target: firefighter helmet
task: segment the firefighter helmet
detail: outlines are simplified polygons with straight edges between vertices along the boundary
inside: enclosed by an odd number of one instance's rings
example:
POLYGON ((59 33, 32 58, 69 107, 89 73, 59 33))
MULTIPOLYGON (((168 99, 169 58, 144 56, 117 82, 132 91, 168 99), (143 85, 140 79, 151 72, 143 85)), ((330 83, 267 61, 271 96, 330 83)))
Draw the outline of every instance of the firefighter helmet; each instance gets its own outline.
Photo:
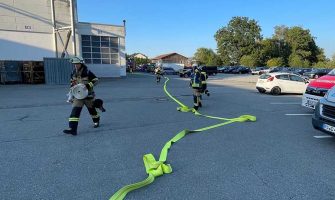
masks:
POLYGON ((73 56, 75 57, 70 58, 70 62, 73 64, 84 63, 84 62, 83 58, 78 56, 73 56))

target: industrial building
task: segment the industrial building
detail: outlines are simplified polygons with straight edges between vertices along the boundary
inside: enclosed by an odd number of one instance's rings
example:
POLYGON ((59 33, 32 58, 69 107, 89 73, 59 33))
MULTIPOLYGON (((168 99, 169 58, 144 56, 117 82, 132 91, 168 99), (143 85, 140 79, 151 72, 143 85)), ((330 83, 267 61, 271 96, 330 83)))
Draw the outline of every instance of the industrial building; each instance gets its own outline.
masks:
POLYGON ((158 62, 162 63, 162 66, 165 67, 170 67, 177 71, 187 66, 191 65, 190 62, 189 58, 186 57, 180 54, 173 52, 175 53, 170 53, 157 56, 151 59, 152 62, 154 63, 158 63, 158 62))
POLYGON ((126 76, 125 37, 125 21, 119 25, 112 25, 84 22, 78 22, 77 0, 0 0, 0 61, 43 61, 44 58, 67 58, 75 55, 82 56, 90 69, 99 77, 119 77, 126 76))

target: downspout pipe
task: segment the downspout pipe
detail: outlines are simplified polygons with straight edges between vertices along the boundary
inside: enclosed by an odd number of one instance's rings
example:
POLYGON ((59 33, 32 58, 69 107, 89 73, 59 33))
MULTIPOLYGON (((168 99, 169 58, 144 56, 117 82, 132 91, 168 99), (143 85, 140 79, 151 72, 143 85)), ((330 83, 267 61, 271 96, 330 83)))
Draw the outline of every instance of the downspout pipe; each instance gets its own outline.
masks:
POLYGON ((56 57, 57 59, 58 57, 58 52, 57 41, 56 26, 55 15, 55 11, 54 0, 49 1, 51 2, 51 12, 52 16, 50 17, 52 17, 53 33, 54 45, 54 49, 56 57))
POLYGON ((73 1, 75 0, 70 0, 71 21, 72 33, 72 40, 73 52, 74 56, 77 56, 76 41, 76 35, 75 26, 74 11, 75 11, 74 8, 74 3, 73 1))

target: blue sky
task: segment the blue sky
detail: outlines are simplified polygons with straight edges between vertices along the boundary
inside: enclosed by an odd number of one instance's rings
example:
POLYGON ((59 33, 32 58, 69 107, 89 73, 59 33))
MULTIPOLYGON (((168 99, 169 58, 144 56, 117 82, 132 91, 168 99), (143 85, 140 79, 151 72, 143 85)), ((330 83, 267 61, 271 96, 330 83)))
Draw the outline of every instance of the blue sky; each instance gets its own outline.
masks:
POLYGON ((139 1, 129 0, 78 0, 78 10, 79 20, 85 22, 91 22, 121 25, 124 18, 127 22, 126 51, 129 54, 137 52, 143 53, 150 57, 172 52, 176 52, 189 57, 193 55, 197 48, 203 47, 216 49, 216 43, 214 39, 214 35, 218 29, 227 25, 233 16, 244 16, 256 20, 261 27, 263 37, 271 37, 274 31, 275 25, 300 26, 310 30, 312 35, 316 38, 317 45, 325 50, 326 56, 330 58, 335 52, 335 0, 279 0, 275 1, 267 0, 173 0, 166 1, 160 0, 143 0, 139 1))

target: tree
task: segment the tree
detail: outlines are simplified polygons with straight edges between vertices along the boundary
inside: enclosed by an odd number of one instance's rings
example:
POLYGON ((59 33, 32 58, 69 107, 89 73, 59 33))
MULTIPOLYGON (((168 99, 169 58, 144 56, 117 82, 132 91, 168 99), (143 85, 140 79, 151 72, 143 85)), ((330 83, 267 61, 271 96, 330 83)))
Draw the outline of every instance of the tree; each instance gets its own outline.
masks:
POLYGON ((136 58, 135 56, 134 60, 137 66, 140 65, 146 64, 150 63, 150 59, 144 58, 136 58))
POLYGON ((240 60, 240 64, 243 66, 251 67, 255 67, 258 66, 258 62, 259 63, 256 55, 245 55, 243 56, 242 56, 240 60))
POLYGON ((218 50, 218 54, 223 62, 226 64, 239 64, 240 60, 243 55, 249 55, 253 54, 256 50, 260 48, 259 42, 261 41, 262 37, 260 33, 261 32, 261 28, 255 20, 250 20, 246 17, 233 17, 228 24, 228 26, 222 28, 217 31, 215 35, 215 39, 217 43, 218 50))
POLYGON ((267 64, 267 62, 273 58, 282 58, 282 61, 280 66, 284 66, 287 65, 289 54, 290 56, 290 48, 286 42, 282 40, 274 39, 275 38, 269 39, 270 38, 262 40, 261 44, 260 59, 262 64, 267 64))
POLYGON ((286 34, 289 29, 288 27, 284 25, 279 25, 281 26, 275 26, 274 29, 275 29, 274 34, 272 38, 276 40, 282 41, 286 39, 285 38, 286 34))
POLYGON ((206 48, 198 48, 194 56, 195 59, 197 60, 198 64, 202 65, 211 66, 217 66, 221 64, 220 58, 218 56, 212 49, 206 48))
POLYGON ((310 67, 310 64, 309 60, 303 58, 301 55, 292 53, 289 58, 289 65, 292 67, 310 67))
POLYGON ((283 58, 279 57, 277 58, 273 58, 268 60, 266 64, 267 64, 268 67, 274 67, 281 66, 285 66, 285 63, 283 58))
POLYGON ((325 57, 322 49, 318 48, 316 44, 314 38, 310 33, 309 29, 304 29, 300 27, 295 26, 295 27, 290 28, 286 31, 285 36, 285 41, 290 45, 292 54, 290 56, 290 63, 301 62, 302 62, 309 65, 314 64, 320 61, 324 61, 325 57))

